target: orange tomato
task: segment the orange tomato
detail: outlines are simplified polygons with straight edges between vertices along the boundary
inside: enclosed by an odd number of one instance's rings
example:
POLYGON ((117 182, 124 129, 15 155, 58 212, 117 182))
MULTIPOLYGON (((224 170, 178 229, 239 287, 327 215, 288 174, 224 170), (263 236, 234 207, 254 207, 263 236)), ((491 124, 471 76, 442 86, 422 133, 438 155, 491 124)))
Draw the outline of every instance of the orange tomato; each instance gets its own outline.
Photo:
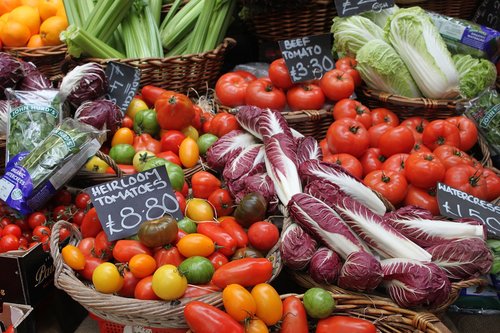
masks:
POLYGON ((22 5, 25 5, 30 6, 36 8, 38 7, 38 4, 39 0, 21 0, 22 5))
POLYGON ((185 236, 180 239, 176 246, 181 254, 185 257, 189 257, 198 256, 207 257, 212 254, 215 250, 215 246, 213 241, 208 237, 202 234, 197 233, 193 233, 185 236))
POLYGON ((18 7, 11 11, 7 22, 15 22, 20 23, 26 25, 29 29, 31 35, 38 34, 40 30, 40 17, 37 9, 27 5, 23 5, 18 7))
POLYGON ((152 275, 156 269, 156 260, 151 256, 147 254, 135 254, 130 260, 128 264, 130 270, 133 275, 138 278, 143 278, 152 275))
POLYGON ((198 198, 194 198, 189 200, 188 200, 186 208, 186 216, 195 221, 212 221, 214 218, 214 210, 211 205, 207 200, 198 198))
POLYGON ((67 245, 62 249, 61 254, 63 259, 66 264, 70 267, 75 270, 82 270, 85 266, 86 259, 80 249, 73 245, 67 245))
POLYGON ((257 307, 256 315, 268 325, 273 325, 277 323, 282 317, 283 307, 282 302, 279 295, 275 289, 270 285, 266 283, 262 283, 253 287, 251 293, 256 303, 257 307))
POLYGON ((242 286, 238 284, 231 284, 224 288, 222 295, 223 302, 225 310, 232 318, 240 322, 245 320, 254 316, 256 312, 256 304, 250 292, 242 286))
POLYGON ((30 38, 31 34, 29 28, 25 25, 20 23, 14 22, 9 22, 4 24, 0 32, 0 37, 2 42, 5 46, 14 47, 21 47, 26 45, 30 38))
POLYGON ((44 20, 48 19, 50 17, 55 16, 59 7, 61 2, 63 1, 60 0, 39 0, 38 3, 38 10, 40 13, 40 17, 44 20))
POLYGON ((22 4, 21 0, 4 0, 0 1, 0 15, 10 12, 15 8, 22 5, 22 4))
POLYGON ((36 34, 31 36, 26 46, 28 47, 35 48, 44 46, 43 42, 40 35, 38 34, 36 34))
POLYGON ((199 157, 199 148, 195 140, 190 137, 186 137, 182 142, 179 148, 179 157, 184 167, 189 168, 194 167, 198 163, 199 157))
POLYGON ((65 30, 68 26, 68 22, 65 18, 58 16, 54 16, 49 18, 42 23, 40 27, 40 34, 44 45, 53 46, 63 44, 59 37, 61 32, 65 30))
POLYGON ((112 147, 117 145, 118 144, 128 144, 133 145, 134 139, 135 134, 134 131, 127 127, 123 127, 119 129, 118 129, 113 136, 111 143, 112 147))
POLYGON ((268 327, 267 326, 261 319, 257 318, 253 318, 248 321, 249 322, 245 324, 245 333, 268 333, 269 331, 268 327))

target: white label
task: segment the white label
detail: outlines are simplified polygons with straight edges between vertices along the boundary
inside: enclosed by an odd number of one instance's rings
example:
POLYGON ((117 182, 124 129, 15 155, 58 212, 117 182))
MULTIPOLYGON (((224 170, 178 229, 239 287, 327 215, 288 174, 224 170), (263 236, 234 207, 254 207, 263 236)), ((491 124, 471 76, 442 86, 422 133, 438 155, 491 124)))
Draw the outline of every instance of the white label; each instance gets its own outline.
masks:
POLYGON ((12 191, 15 185, 3 178, 1 179, 0 180, 0 199, 4 201, 6 201, 12 191))

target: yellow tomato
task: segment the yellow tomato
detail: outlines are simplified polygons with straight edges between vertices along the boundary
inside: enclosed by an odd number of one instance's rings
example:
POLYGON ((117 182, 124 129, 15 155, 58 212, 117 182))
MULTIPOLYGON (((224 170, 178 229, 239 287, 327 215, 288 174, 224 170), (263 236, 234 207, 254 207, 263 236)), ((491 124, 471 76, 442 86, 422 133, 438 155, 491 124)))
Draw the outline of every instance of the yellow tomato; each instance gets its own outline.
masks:
POLYGON ((100 292, 108 294, 116 292, 122 288, 124 281, 117 268, 113 263, 105 262, 96 267, 92 275, 92 281, 96 290, 100 292))
POLYGON ((151 160, 157 156, 155 154, 151 152, 146 150, 144 150, 136 152, 133 158, 133 165, 135 170, 139 172, 143 171, 144 168, 147 162, 151 160))
POLYGON ((195 221, 212 221, 214 217, 214 211, 212 207, 208 201, 204 199, 196 198, 188 200, 186 208, 186 216, 195 221))
POLYGON ((149 109, 146 103, 142 100, 137 98, 133 98, 126 111, 126 115, 133 119, 135 118, 136 113, 142 110, 146 110, 149 109))
POLYGON ((117 145, 120 144, 126 144, 133 145, 134 140, 135 132, 129 128, 125 127, 121 127, 123 128, 118 129, 113 136, 111 144, 112 147, 117 145))
POLYGON ((187 280, 185 276, 180 274, 177 268, 173 265, 168 264, 162 266, 156 270, 153 276, 152 281, 152 288, 154 293, 160 298, 164 300, 174 300, 180 298, 184 293, 187 288, 187 280))
POLYGON ((179 157, 183 166, 187 168, 191 168, 195 166, 198 162, 199 158, 199 148, 195 140, 190 137, 186 137, 181 143, 179 149, 179 157))
POLYGON ((105 173, 109 166, 105 161, 96 156, 93 156, 85 165, 85 169, 92 172, 99 173, 105 173))

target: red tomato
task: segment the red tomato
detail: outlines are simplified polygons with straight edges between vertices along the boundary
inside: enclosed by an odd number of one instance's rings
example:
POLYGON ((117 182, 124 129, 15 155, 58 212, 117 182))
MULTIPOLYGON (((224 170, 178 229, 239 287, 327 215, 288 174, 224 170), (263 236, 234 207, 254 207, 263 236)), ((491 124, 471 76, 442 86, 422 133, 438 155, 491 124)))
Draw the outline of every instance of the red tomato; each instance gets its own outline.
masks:
POLYGON ((367 150, 359 160, 362 166, 363 172, 363 177, 372 171, 381 170, 383 166, 383 164, 388 158, 382 155, 379 148, 368 148, 367 150))
POLYGON ((91 202, 91 200, 90 195, 84 192, 82 192, 78 194, 77 195, 74 202, 75 206, 79 209, 87 209, 89 206, 91 202))
POLYGON ((14 224, 20 228, 22 232, 23 231, 30 231, 31 229, 28 222, 28 218, 18 218, 14 220, 14 224))
POLYGON ((55 203, 55 205, 61 205, 66 206, 71 204, 72 198, 71 194, 68 190, 64 189, 60 189, 54 196, 51 201, 55 203))
POLYGON ((192 126, 199 132, 202 131, 202 113, 204 112, 202 108, 196 104, 192 106, 195 112, 195 115, 192 122, 192 126))
POLYGON ((234 208, 234 201, 232 197, 230 192, 226 189, 219 189, 221 188, 215 190, 209 195, 208 200, 216 210, 217 216, 224 216, 229 215, 233 212, 234 208))
POLYGON ((283 58, 281 58, 272 62, 269 67, 269 78, 274 85, 279 88, 286 90, 292 87, 293 85, 288 69, 283 58))
POLYGON ((369 146, 372 147, 377 147, 378 149, 380 138, 381 136, 389 130, 390 129, 395 127, 390 124, 386 123, 379 123, 381 124, 374 125, 368 129, 369 139, 370 143, 369 146))
POLYGON ((354 81, 352 77, 341 70, 333 69, 333 70, 326 72, 320 81, 320 86, 325 94, 329 99, 334 101, 338 101, 345 98, 349 98, 353 94, 355 87, 354 81))
POLYGON ((96 237, 95 239, 94 250, 94 256, 95 256, 102 259, 106 261, 110 259, 112 255, 112 251, 114 246, 116 243, 116 241, 109 241, 104 231, 100 231, 96 237))
POLYGON ((215 115, 211 121, 209 130, 208 132, 220 138, 231 131, 241 129, 241 128, 235 116, 231 114, 222 112, 215 115))
POLYGON ((377 329, 374 324, 367 320, 359 318, 344 316, 334 316, 319 320, 315 333, 331 333, 333 332, 338 333, 376 333, 377 329))
POLYGON ((246 90, 250 81, 246 80, 243 76, 237 73, 231 72, 223 75, 217 80, 215 88, 216 95, 222 105, 233 107, 243 105, 245 104, 245 100, 246 90))
POLYGON ((367 107, 363 105, 359 102, 355 100, 346 98, 341 100, 334 105, 333 110, 333 118, 336 120, 344 118, 350 118, 354 119, 358 121, 364 125, 367 130, 372 126, 372 121, 370 111, 367 107))
POLYGON ((404 201, 404 205, 412 205, 420 207, 429 210, 434 216, 440 215, 439 208, 436 196, 436 192, 435 188, 429 189, 423 189, 416 187, 412 185, 409 185, 406 197, 404 201))
POLYGON ((362 178, 363 172, 363 168, 361 162, 355 157, 349 154, 345 153, 341 153, 339 154, 334 154, 323 158, 323 161, 340 165, 341 166, 352 175, 358 178, 362 178))
POLYGON ((339 153, 347 153, 352 155, 357 158, 361 157, 368 148, 370 143, 368 132, 364 126, 359 122, 350 118, 344 118, 334 122, 328 129, 326 138, 330 147, 334 146, 339 153))
POLYGON ((147 300, 158 300, 159 298, 154 292, 152 288, 152 280, 153 276, 151 275, 140 280, 137 284, 134 291, 134 296, 136 299, 147 300))
POLYGON ((93 257, 95 256, 94 246, 95 244, 95 238, 93 237, 86 237, 88 238, 83 238, 78 244, 78 246, 77 246, 82 253, 86 258, 93 257))
POLYGON ((190 298, 197 297, 214 293, 220 291, 220 289, 210 284, 204 285, 196 285, 188 284, 188 286, 182 298, 190 298))
POLYGON ((425 128, 429 123, 430 122, 426 119, 421 117, 410 117, 401 122, 401 125, 410 128, 413 132, 414 137, 416 142, 420 142, 422 139, 422 135, 425 128))
POLYGON ((216 177, 212 174, 206 171, 198 171, 192 176, 191 183, 193 194, 195 198, 209 199, 208 198, 215 190, 220 189, 221 181, 216 177))
POLYGON ((264 221, 260 221, 252 224, 248 230, 248 236, 250 244, 256 249, 265 252, 269 251, 277 242, 279 238, 279 230, 275 225, 270 222, 264 221))
POLYGON ((157 87, 150 85, 145 85, 141 90, 141 94, 142 98, 147 104, 147 105, 151 107, 151 106, 155 105, 156 100, 157 100, 165 93, 166 93, 170 92, 166 90, 162 88, 157 87))
POLYGON ((182 142, 186 137, 181 131, 177 130, 169 130, 164 132, 161 136, 161 152, 170 151, 177 155, 179 154, 179 149, 180 145, 182 142))
POLYGON ((288 104, 292 111, 305 110, 318 110, 322 108, 325 102, 325 97, 323 92, 319 86, 314 84, 309 84, 305 84, 295 85, 288 90, 287 95, 287 100, 288 104))
POLYGON ((301 300, 294 296, 290 296, 285 298, 283 302, 283 316, 280 333, 309 333, 308 326, 307 315, 303 304, 301 300))
POLYGON ((211 113, 207 112, 203 112, 202 117, 202 132, 204 133, 208 133, 211 125, 211 122, 214 117, 215 116, 211 113))
POLYGON ((264 258, 244 258, 240 259, 234 260, 216 270, 212 278, 212 283, 222 289, 231 284, 239 284, 245 287, 254 286, 260 283, 264 283, 270 279, 272 275, 273 266, 271 262, 264 258))
POLYGON ((439 145, 450 145, 456 147, 460 147, 460 133, 457 127, 450 122, 443 120, 434 120, 427 125, 424 130, 422 138, 422 143, 430 149, 432 150, 436 149, 439 145))
POLYGON ((243 70, 237 70, 232 72, 232 73, 237 74, 244 78, 246 80, 244 81, 250 82, 256 80, 257 78, 255 75, 250 72, 243 70))
POLYGON ((20 238, 22 235, 22 231, 20 227, 18 225, 14 224, 8 224, 10 225, 6 225, 3 229, 3 235, 13 235, 18 238, 20 238))
POLYGON ((483 176, 487 184, 488 195, 486 200, 488 201, 492 201, 500 197, 500 176, 498 176, 495 172, 488 168, 484 168, 483 171, 483 176))
POLYGON ((177 191, 174 192, 177 200, 179 204, 179 209, 183 214, 184 216, 186 209, 186 199, 183 194, 177 191))
POLYGON ((268 108, 276 110, 281 111, 285 108, 286 104, 286 96, 284 92, 279 88, 274 85, 268 78, 260 78, 248 84, 246 92, 246 104, 256 106, 262 108, 268 108))
POLYGON ((397 205, 402 202, 406 195, 408 184, 404 176, 397 172, 393 171, 376 170, 369 173, 364 179, 364 183, 368 186, 381 194, 394 205, 397 205))
POLYGON ((210 255, 210 256, 206 258, 209 259, 213 265, 215 269, 216 270, 220 268, 222 266, 228 263, 229 261, 227 257, 225 255, 218 251, 216 251, 210 255))
POLYGON ((175 247, 162 247, 156 250, 154 254, 154 258, 157 264, 157 268, 158 268, 164 265, 169 264, 176 266, 176 267, 180 265, 185 258, 180 253, 177 248, 178 247, 173 246, 175 247))
POLYGON ((244 327, 225 312, 211 305, 198 301, 191 301, 184 307, 184 316, 189 327, 193 332, 200 333, 211 333, 215 332, 220 333, 244 333, 244 327))
POLYGON ((83 269, 77 272, 86 280, 91 281, 92 281, 92 276, 94 271, 96 267, 103 263, 104 261, 98 258, 97 258, 89 256, 85 258, 85 265, 83 269))
POLYGON ((137 285, 140 280, 140 279, 136 277, 132 274, 130 270, 126 269, 125 269, 122 274, 123 278, 123 285, 121 289, 116 293, 119 295, 125 297, 134 297, 135 290, 137 285))
POLYGON ((0 220, 0 226, 5 227, 7 225, 11 224, 12 222, 12 220, 8 217, 2 217, 0 220))
POLYGON ((69 237, 70 237, 71 234, 69 230, 65 227, 61 227, 59 230, 59 243, 61 243, 69 237))
POLYGON ((185 181, 183 185, 183 188, 181 189, 181 193, 184 197, 188 197, 189 193, 189 186, 186 181, 185 181))
POLYGON ((231 256, 236 251, 237 245, 237 241, 230 236, 218 223, 214 222, 204 222, 198 224, 197 233, 199 233, 209 237, 213 241, 217 244, 219 252, 227 256, 231 256))
POLYGON ((52 218, 57 221, 60 220, 69 221, 69 217, 71 216, 73 209, 74 206, 57 205, 53 210, 52 213, 52 218))
POLYGON ((410 155, 408 154, 403 153, 399 154, 396 154, 390 157, 384 162, 382 166, 382 170, 387 171, 394 171, 399 173, 406 177, 406 171, 405 167, 406 165, 406 161, 410 155))
POLYGON ((336 149, 333 147, 330 148, 328 144, 326 137, 319 142, 323 157, 326 157, 336 153, 336 149))
POLYGON ((376 108, 371 110, 372 124, 375 125, 382 123, 386 123, 395 127, 399 125, 399 119, 397 115, 393 112, 388 109, 384 108, 376 108))
MULTIPOLYGON (((46 226, 37 226, 33 231, 33 236, 35 240, 41 241, 42 238, 47 237, 51 235, 51 230, 46 226)), ((5 232, 4 233, 5 235, 5 232)))
POLYGON ((345 72, 350 75, 353 79, 356 87, 360 86, 362 82, 362 81, 361 77, 359 73, 355 68, 357 64, 356 60, 352 58, 348 57, 344 57, 346 58, 341 58, 336 62, 335 67, 336 68, 345 72))
POLYGON ((143 253, 145 254, 152 255, 151 250, 140 242, 135 240, 126 240, 122 239, 117 241, 114 246, 112 252, 114 259, 119 262, 125 263, 129 261, 134 255, 143 253))
POLYGON ((156 157, 161 158, 162 158, 179 166, 182 167, 182 163, 178 155, 171 151, 164 151, 157 154, 156 153, 156 157))
POLYGON ((242 248, 247 246, 248 242, 248 236, 242 226, 238 223, 234 217, 226 217, 220 222, 220 226, 229 234, 236 240, 238 248, 242 248))
POLYGON ((335 65, 336 69, 338 67, 348 67, 355 68, 357 64, 357 62, 355 58, 349 57, 344 57, 340 58, 336 61, 335 65))
POLYGON ((192 102, 186 95, 175 93, 168 96, 162 95, 155 101, 155 109, 157 113, 157 121, 162 129, 170 129, 181 130, 190 125, 194 118, 195 114, 192 102))
POLYGON ((131 129, 133 129, 133 120, 130 116, 126 115, 125 115, 121 122, 121 127, 125 127, 131 129))
POLYGON ((410 152, 410 153, 421 152, 425 152, 430 153, 431 151, 430 149, 425 146, 420 142, 416 142, 411 151, 410 152))
POLYGON ((84 238, 89 237, 95 237, 102 229, 102 227, 98 217, 97 214, 95 207, 93 207, 86 213, 81 224, 80 229, 82 233, 82 237, 84 238))
POLYGON ((443 182, 452 187, 467 193, 484 200, 487 200, 488 196, 488 192, 486 180, 483 176, 483 168, 476 168, 469 165, 459 165, 451 167, 447 170, 443 182))
POLYGON ((19 238, 14 235, 10 234, 4 234, 0 239, 0 253, 3 253, 9 251, 16 250, 18 249, 20 244, 19 242, 19 238))
POLYGON ((464 164, 473 166, 473 161, 469 155, 458 148, 452 146, 446 145, 441 145, 434 150, 433 153, 444 165, 447 170, 451 167, 464 164))
POLYGON ((458 128, 460 137, 460 143, 459 148, 463 151, 467 151, 471 149, 476 143, 478 139, 478 131, 476 126, 474 122, 468 118, 464 116, 455 116, 445 120, 453 124, 458 128))
POLYGON ((380 149, 382 154, 386 156, 391 156, 398 153, 409 153, 412 149, 415 143, 415 140, 412 131, 408 128, 404 126, 398 126, 387 130, 384 134, 381 135, 378 146, 380 149))
POLYGON ((436 186, 436 183, 444 179, 445 172, 446 170, 444 165, 433 153, 424 153, 420 152, 411 154, 406 161, 405 167, 406 173, 406 177, 409 183, 420 188, 427 189, 436 186))

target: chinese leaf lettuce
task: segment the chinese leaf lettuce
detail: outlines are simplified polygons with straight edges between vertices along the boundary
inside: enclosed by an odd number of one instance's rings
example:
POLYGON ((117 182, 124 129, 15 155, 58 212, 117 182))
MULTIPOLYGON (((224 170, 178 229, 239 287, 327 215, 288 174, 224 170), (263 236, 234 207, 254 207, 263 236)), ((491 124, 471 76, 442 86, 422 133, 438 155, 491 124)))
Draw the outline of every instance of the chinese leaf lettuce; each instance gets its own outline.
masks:
POLYGON ((336 52, 355 57, 359 49, 369 41, 376 39, 383 39, 383 30, 377 25, 369 19, 361 16, 352 16, 348 17, 335 17, 330 31, 334 34, 334 39, 333 52, 336 52))
POLYGON ((453 56, 453 60, 459 73, 460 80, 459 85, 461 95, 466 98, 471 98, 475 97, 488 87, 495 84, 497 73, 495 65, 488 60, 474 58, 469 55, 457 54, 453 56))

